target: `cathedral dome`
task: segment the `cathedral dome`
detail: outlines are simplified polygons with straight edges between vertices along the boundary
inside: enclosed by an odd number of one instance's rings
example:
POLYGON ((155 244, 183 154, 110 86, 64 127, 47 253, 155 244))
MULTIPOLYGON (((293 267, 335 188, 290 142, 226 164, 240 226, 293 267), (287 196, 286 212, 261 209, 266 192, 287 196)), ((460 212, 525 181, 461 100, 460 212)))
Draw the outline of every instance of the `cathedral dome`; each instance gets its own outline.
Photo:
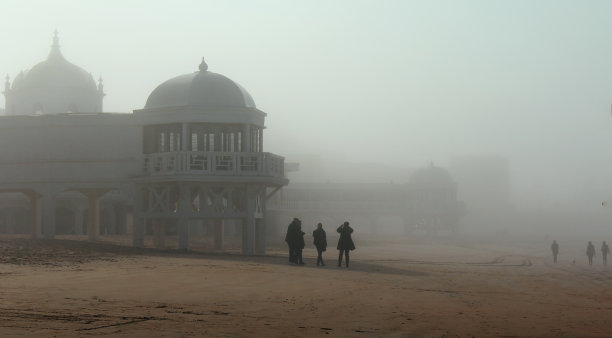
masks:
POLYGON ((163 108, 187 106, 198 107, 238 108, 255 109, 255 104, 249 93, 241 86, 223 75, 208 71, 208 67, 203 59, 197 72, 181 75, 165 81, 152 91, 146 102, 145 109, 154 108, 163 108))
POLYGON ((24 90, 29 88, 44 87, 57 87, 68 88, 86 91, 93 93, 97 92, 96 84, 91 74, 79 67, 67 61, 57 49, 53 49, 46 60, 37 64, 28 71, 21 73, 15 80, 12 87, 13 90, 24 90))
POLYGON ((56 32, 51 50, 46 60, 35 65, 30 70, 21 72, 14 80, 7 97, 6 112, 11 115, 32 114, 46 114, 72 112, 100 112, 102 108, 102 99, 104 95, 101 84, 97 87, 92 75, 83 69, 67 61, 61 53, 56 32))

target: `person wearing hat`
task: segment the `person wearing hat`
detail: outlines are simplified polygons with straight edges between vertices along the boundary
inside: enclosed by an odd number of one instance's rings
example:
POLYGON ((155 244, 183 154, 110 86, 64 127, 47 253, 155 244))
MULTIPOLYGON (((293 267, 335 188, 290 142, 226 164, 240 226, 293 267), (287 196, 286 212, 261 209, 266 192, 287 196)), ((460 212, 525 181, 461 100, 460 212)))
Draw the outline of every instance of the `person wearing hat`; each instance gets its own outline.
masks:
POLYGON ((342 256, 344 252, 345 258, 345 262, 347 269, 349 266, 349 251, 354 250, 355 246, 351 236, 353 229, 349 226, 349 222, 345 221, 343 224, 338 227, 337 231, 340 235, 337 247, 338 251, 339 249, 338 267, 340 267, 342 262, 342 256))
POLYGON ((326 233, 323 229, 322 227, 322 223, 319 222, 317 225, 317 229, 313 231, 314 244, 317 250, 318 255, 317 258, 317 266, 322 265, 320 266, 325 266, 325 265, 322 258, 322 252, 326 250, 327 244, 326 237, 326 233))

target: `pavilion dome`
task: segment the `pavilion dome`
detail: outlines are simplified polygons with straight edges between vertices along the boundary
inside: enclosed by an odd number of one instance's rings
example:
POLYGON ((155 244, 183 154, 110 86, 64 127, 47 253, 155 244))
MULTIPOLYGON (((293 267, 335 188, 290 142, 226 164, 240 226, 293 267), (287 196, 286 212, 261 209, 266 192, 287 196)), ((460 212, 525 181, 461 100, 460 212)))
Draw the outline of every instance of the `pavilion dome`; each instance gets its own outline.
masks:
POLYGON ((256 109, 255 104, 251 96, 245 89, 235 82, 223 75, 208 71, 208 67, 203 59, 198 71, 188 74, 181 75, 170 79, 164 82, 152 91, 146 102, 145 109, 156 108, 167 108, 189 106, 193 107, 216 108, 229 108, 256 109))
POLYGON ((82 68, 66 60, 61 52, 56 31, 50 53, 46 60, 35 65, 29 70, 20 72, 11 85, 6 110, 9 115, 38 113, 45 114, 73 112, 101 112, 103 94, 101 85, 97 86, 91 74, 82 68))
POLYGON ((412 174, 410 178, 409 183, 412 187, 422 189, 455 189, 456 185, 450 173, 445 169, 440 167, 434 166, 432 163, 429 167, 423 168, 417 170, 412 174))

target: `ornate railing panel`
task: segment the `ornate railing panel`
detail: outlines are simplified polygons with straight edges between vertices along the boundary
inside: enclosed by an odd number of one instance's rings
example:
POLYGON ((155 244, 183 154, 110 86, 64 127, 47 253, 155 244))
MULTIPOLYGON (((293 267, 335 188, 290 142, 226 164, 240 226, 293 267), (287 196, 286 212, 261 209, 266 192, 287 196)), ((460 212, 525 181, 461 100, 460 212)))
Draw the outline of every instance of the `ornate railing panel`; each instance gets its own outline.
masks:
POLYGON ((275 154, 259 152, 260 153, 214 152, 166 152, 143 155, 143 172, 152 176, 162 175, 185 174, 211 175, 226 176, 263 176, 284 178, 284 158, 275 154))

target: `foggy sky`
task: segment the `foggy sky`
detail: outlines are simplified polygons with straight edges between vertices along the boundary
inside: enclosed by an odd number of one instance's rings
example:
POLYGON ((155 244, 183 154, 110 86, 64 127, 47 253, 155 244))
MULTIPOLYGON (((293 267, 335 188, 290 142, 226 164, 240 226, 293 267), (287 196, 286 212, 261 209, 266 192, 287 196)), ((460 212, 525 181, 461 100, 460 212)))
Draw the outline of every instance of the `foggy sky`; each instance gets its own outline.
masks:
POLYGON ((495 155, 508 159, 515 198, 545 201, 574 200, 589 196, 594 200, 612 198, 611 172, 612 120, 609 109, 612 102, 612 1, 159 1, 0 1, 0 74, 14 76, 47 58, 53 30, 58 28, 63 54, 68 60, 91 72, 96 79, 103 76, 106 94, 104 111, 127 112, 143 107, 150 92, 161 82, 178 75, 195 71, 203 55, 211 71, 224 74, 249 90, 259 109, 268 113, 264 149, 286 156, 291 161, 305 154, 354 162, 381 162, 388 166, 419 167, 432 161, 444 167, 452 157, 466 155, 495 155))

